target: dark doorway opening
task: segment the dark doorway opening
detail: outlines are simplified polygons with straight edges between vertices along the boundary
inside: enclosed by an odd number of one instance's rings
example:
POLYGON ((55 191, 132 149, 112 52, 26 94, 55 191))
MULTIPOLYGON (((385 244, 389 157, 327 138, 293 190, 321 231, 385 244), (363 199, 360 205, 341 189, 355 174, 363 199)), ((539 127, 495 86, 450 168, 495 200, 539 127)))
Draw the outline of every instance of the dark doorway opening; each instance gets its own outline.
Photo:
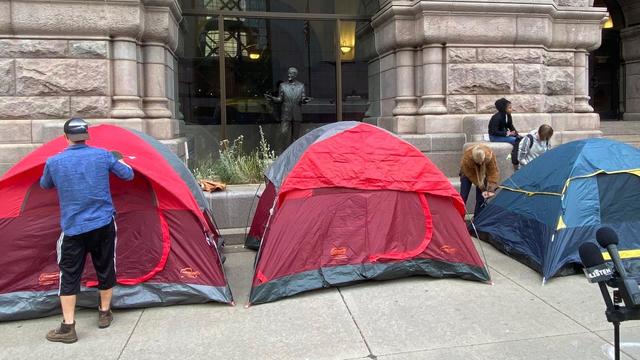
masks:
POLYGON ((623 99, 621 92, 623 88, 623 69, 621 59, 621 50, 620 29, 624 27, 623 21, 619 7, 616 1, 609 0, 596 0, 593 7, 606 7, 610 14, 610 19, 603 25, 601 46, 590 54, 589 61, 589 95, 591 98, 590 103, 596 113, 600 115, 601 120, 621 120, 623 115, 621 99, 623 99))

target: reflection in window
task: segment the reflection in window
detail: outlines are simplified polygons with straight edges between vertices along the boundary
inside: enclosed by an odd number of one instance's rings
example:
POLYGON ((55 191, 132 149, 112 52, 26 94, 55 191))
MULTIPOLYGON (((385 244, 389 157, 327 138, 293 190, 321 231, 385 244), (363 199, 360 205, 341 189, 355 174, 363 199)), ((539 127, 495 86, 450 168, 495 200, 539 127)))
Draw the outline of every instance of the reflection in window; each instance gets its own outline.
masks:
POLYGON ((203 0, 203 7, 208 9, 217 10, 242 10, 246 8, 245 0, 203 0))
MULTIPOLYGON (((260 59, 262 51, 266 48, 267 42, 267 30, 264 20, 257 19, 225 18, 224 49, 226 57, 237 58, 243 57, 252 60, 260 59)), ((211 17, 206 17, 206 22, 202 27, 199 37, 200 57, 218 57, 219 39, 219 32, 217 28, 217 18, 211 17)))

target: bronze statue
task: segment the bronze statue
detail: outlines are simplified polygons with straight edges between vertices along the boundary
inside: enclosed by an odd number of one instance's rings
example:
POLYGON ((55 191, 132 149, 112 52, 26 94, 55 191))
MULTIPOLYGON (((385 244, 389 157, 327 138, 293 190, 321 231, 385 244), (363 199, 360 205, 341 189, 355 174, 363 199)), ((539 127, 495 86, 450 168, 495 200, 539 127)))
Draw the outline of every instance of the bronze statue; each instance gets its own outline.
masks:
POLYGON ((280 119, 281 123, 280 132, 285 138, 287 145, 289 144, 300 136, 300 127, 302 119, 301 105, 308 103, 311 99, 305 95, 305 88, 304 84, 296 80, 299 71, 294 67, 288 68, 288 81, 283 82, 279 85, 277 97, 269 94, 264 94, 265 98, 269 101, 276 103, 281 103, 280 119))

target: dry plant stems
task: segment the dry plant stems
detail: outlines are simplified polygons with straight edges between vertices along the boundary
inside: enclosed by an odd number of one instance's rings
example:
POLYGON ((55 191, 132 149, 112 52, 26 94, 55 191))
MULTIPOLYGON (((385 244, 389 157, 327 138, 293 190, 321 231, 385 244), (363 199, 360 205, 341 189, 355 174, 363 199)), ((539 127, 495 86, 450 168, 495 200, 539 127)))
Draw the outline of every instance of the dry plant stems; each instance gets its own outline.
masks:
POLYGON ((219 159, 208 158, 198 162, 192 171, 195 177, 199 179, 214 180, 220 181, 229 184, 235 184, 258 183, 263 181, 263 174, 265 170, 276 158, 275 153, 271 148, 268 142, 266 141, 262 127, 259 127, 260 135, 260 140, 258 148, 246 155, 243 149, 243 143, 244 137, 241 135, 232 142, 226 139, 220 142, 219 159))

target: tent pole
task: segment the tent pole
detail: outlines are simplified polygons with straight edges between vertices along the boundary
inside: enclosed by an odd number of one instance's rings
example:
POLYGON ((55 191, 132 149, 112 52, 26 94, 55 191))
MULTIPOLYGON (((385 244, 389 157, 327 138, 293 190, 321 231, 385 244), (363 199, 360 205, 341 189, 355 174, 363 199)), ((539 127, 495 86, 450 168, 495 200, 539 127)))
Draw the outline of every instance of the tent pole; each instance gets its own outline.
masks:
MULTIPOLYGON (((480 246, 482 254, 484 261, 485 267, 490 278, 491 278, 491 275, 489 267, 483 245, 482 244, 482 240, 480 240, 479 235, 477 231, 476 227, 473 221, 474 220, 471 220, 471 224, 474 230, 475 236, 476 234, 476 239, 478 239, 480 246)), ((493 281, 491 281, 491 285, 493 285, 493 281)))

